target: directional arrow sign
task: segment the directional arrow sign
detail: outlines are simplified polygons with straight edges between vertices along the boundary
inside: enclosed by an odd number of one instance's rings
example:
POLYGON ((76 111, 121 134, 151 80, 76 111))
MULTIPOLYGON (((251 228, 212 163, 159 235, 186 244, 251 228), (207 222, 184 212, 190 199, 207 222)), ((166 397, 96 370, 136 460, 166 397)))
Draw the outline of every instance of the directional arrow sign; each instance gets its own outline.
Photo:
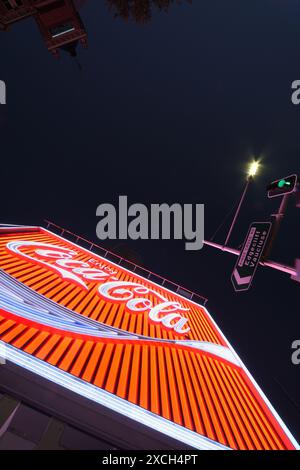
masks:
POLYGON ((251 286, 254 276, 270 234, 271 226, 272 226, 271 222, 253 222, 250 227, 242 249, 232 275, 231 278, 235 291, 239 292, 249 290, 251 286))

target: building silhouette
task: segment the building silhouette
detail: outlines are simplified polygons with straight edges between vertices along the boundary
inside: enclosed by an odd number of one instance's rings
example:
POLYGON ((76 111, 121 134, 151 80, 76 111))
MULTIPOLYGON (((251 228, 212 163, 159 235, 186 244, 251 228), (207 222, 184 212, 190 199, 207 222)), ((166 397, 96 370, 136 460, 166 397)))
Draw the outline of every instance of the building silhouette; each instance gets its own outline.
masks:
POLYGON ((76 56, 76 49, 78 44, 82 44, 86 49, 87 45, 87 34, 84 26, 73 0, 0 0, 0 30, 6 31, 16 22, 29 17, 33 17, 38 25, 40 32, 49 51, 55 56, 59 56, 59 50, 65 50, 73 56, 76 56))
MULTIPOLYGON (((80 43, 85 49, 87 46, 87 33, 77 9, 89 0, 0 0, 0 31, 8 31, 13 24, 29 17, 34 17, 47 48, 54 56, 59 56, 59 50, 64 50, 68 52, 73 56, 76 56, 77 47, 80 43)), ((167 11, 172 4, 176 3, 176 0, 105 0, 106 5, 116 17, 121 17, 124 21, 131 19, 136 22, 142 24, 150 21, 154 10, 167 11)), ((187 0, 190 4, 193 0, 187 0)))

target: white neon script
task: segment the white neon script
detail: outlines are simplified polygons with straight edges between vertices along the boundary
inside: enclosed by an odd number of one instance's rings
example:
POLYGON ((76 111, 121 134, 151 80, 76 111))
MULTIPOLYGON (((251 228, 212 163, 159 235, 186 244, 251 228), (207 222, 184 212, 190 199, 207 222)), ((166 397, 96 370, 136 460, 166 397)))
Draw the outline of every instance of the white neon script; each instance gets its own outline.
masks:
POLYGON ((126 302, 126 308, 131 312, 135 313, 149 310, 149 319, 156 323, 160 323, 165 327, 173 330, 179 334, 186 334, 191 330, 187 325, 188 319, 182 316, 180 312, 189 310, 176 301, 170 301, 157 292, 140 284, 131 282, 120 282, 114 275, 118 271, 113 271, 107 267, 108 272, 104 272, 105 266, 101 269, 93 268, 86 262, 74 259, 79 254, 74 250, 49 244, 39 242, 19 240, 15 240, 7 243, 6 248, 14 253, 44 266, 51 270, 58 272, 63 279, 68 279, 88 290, 88 286, 85 281, 94 281, 105 282, 98 286, 98 292, 104 299, 116 302, 126 302), (155 304, 149 299, 144 297, 150 293, 152 297, 159 299, 159 303, 155 304), (34 248, 34 255, 23 252, 21 248, 34 248), (52 263, 46 261, 52 259, 52 263))
POLYGON ((48 267, 49 269, 57 271, 64 279, 69 279, 86 289, 89 289, 85 281, 85 280, 94 281, 104 281, 112 275, 106 272, 101 269, 93 268, 86 262, 73 259, 74 256, 79 254, 75 251, 66 248, 44 243, 31 241, 15 240, 6 244, 7 248, 14 253, 30 260, 48 267), (35 254, 43 258, 55 260, 54 263, 49 263, 42 259, 34 257, 21 251, 21 247, 40 247, 35 250, 35 254))
POLYGON ((186 334, 191 329, 188 327, 184 328, 189 320, 182 316, 179 312, 190 310, 189 309, 182 307, 180 302, 170 301, 155 291, 139 284, 138 283, 117 281, 118 282, 106 282, 98 287, 98 291, 101 296, 107 300, 122 302, 126 302, 126 308, 130 311, 137 313, 149 310, 149 319, 156 323, 160 323, 167 328, 172 329, 179 334, 186 334), (151 300, 140 296, 150 294, 158 298, 163 301, 154 306, 151 300))

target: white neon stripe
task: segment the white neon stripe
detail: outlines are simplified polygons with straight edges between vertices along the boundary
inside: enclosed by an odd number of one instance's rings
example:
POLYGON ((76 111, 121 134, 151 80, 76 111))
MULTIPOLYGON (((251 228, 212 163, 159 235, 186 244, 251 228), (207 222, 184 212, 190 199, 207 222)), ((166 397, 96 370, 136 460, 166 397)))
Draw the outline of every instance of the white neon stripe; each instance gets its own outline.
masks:
POLYGON ((88 325, 72 319, 65 319, 46 311, 45 311, 38 307, 32 306, 27 303, 22 305, 17 301, 13 299, 9 299, 9 293, 1 294, 1 285, 0 287, 0 307, 7 311, 16 315, 44 325, 70 332, 74 332, 81 334, 91 335, 96 337, 109 336, 117 336, 117 332, 104 332, 98 331, 88 325))
POLYGON ((231 450, 231 449, 174 423, 112 394, 67 373, 55 367, 29 355, 23 351, 15 349, 12 345, 5 345, 7 360, 47 379, 95 402, 153 429, 199 450, 231 450))
POLYGON ((72 321, 74 325, 86 325, 91 331, 87 334, 91 334, 94 336, 102 336, 102 334, 114 335, 119 337, 123 336, 130 339, 137 336, 111 327, 83 316, 43 296, 17 280, 3 271, 0 270, 0 281, 6 293, 16 299, 22 298, 22 306, 26 301, 26 305, 36 307, 44 312, 49 312, 54 317, 59 317, 68 321, 72 321))
POLYGON ((184 346, 189 346, 192 348, 204 351, 219 357, 228 361, 240 367, 240 363, 230 349, 227 347, 213 343, 204 341, 194 341, 184 340, 182 341, 176 341, 176 344, 184 346))
POLYGON ((0 342, 0 365, 5 364, 6 360, 6 346, 5 344, 0 342))

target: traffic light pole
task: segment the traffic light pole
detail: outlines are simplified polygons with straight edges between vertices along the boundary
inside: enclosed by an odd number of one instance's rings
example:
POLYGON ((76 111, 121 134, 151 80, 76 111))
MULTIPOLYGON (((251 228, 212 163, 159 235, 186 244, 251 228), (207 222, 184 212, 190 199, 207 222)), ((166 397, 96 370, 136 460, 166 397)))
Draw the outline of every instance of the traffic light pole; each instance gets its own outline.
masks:
MULTIPOLYGON (((259 262, 259 264, 288 274, 292 277, 298 278, 297 277, 297 269, 294 267, 289 266, 285 265, 269 260, 264 260, 259 262)), ((239 256, 241 252, 241 251, 224 245, 218 244, 214 242, 204 240, 204 244, 220 250, 226 252, 239 256)))
MULTIPOLYGON (((254 259, 252 259, 253 265, 250 270, 245 261, 245 256, 254 257, 250 254, 251 242, 256 233, 259 233, 257 229, 257 223, 253 223, 250 227, 243 249, 242 262, 237 265, 232 275, 232 281, 236 291, 244 291, 249 289, 258 263, 262 265, 290 275, 293 280, 300 282, 300 259, 297 259, 294 267, 281 264, 268 259, 279 230, 282 221, 285 214, 290 194, 295 192, 299 184, 299 178, 295 173, 285 178, 272 182, 268 187, 268 197, 271 198, 281 196, 281 201, 277 213, 270 215, 276 219, 272 224, 271 233, 269 228, 264 230, 268 232, 266 244, 261 239, 260 246, 264 246, 262 254, 258 257, 255 265, 254 259)), ((204 240, 204 244, 225 252, 233 254, 240 257, 242 250, 235 249, 228 246, 228 243, 239 214, 250 184, 256 171, 248 173, 247 181, 225 241, 223 245, 210 241, 204 240)), ((298 191, 298 197, 296 205, 300 208, 299 188, 298 191)), ((270 226, 270 221, 264 224, 270 226)))
POLYGON ((290 193, 283 195, 279 208, 276 214, 272 214, 271 216, 275 218, 275 222, 272 225, 272 233, 264 254, 263 255, 264 259, 269 257, 273 247, 273 245, 278 234, 280 227, 282 221, 285 215, 289 198, 290 197, 290 193))

